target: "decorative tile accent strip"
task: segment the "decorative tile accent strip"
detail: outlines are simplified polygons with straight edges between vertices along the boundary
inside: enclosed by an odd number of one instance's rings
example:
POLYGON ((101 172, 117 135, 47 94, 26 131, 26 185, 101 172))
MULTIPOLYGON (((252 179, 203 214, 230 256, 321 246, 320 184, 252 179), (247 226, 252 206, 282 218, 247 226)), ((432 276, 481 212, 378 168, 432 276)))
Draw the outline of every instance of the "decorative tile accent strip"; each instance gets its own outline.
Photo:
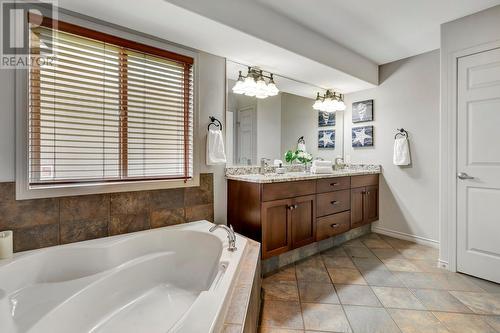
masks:
POLYGON ((270 169, 266 174, 259 174, 257 167, 257 172, 253 172, 255 167, 229 168, 226 169, 226 179, 237 180, 256 183, 269 183, 315 179, 360 175, 373 174, 377 174, 381 173, 381 165, 359 165, 350 165, 344 168, 337 170, 333 170, 331 174, 312 174, 308 172, 300 171, 288 171, 284 174, 278 174, 274 173, 274 169, 270 169))
POLYGON ((196 187, 146 191, 116 193, 81 196, 15 201, 15 183, 0 183, 0 230, 14 230, 14 251, 17 252, 98 238, 125 233, 201 220, 213 221, 214 212, 213 203, 213 174, 200 174, 200 186, 196 187))
POLYGON ((371 231, 371 225, 365 225, 337 236, 329 238, 325 240, 313 243, 305 246, 262 261, 262 272, 264 275, 268 275, 288 265, 319 253, 326 250, 340 245, 348 241, 370 233, 371 231))

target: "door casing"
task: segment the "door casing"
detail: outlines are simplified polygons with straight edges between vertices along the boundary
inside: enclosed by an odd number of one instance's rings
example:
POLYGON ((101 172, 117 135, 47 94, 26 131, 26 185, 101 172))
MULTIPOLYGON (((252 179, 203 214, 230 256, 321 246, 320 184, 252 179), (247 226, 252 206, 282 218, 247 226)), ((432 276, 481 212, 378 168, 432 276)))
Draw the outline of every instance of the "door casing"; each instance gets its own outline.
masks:
POLYGON ((458 89, 458 60, 463 57, 495 49, 500 47, 500 41, 496 41, 489 43, 483 44, 451 53, 446 56, 446 69, 447 77, 443 78, 448 84, 441 87, 440 145, 440 210, 439 214, 440 230, 440 248, 443 244, 443 235, 447 235, 447 243, 443 245, 449 247, 447 248, 448 260, 444 260, 442 255, 443 249, 440 250, 439 266, 447 269, 453 272, 457 272, 457 171, 457 152, 458 144, 457 140, 458 124, 458 107, 457 103, 458 89))

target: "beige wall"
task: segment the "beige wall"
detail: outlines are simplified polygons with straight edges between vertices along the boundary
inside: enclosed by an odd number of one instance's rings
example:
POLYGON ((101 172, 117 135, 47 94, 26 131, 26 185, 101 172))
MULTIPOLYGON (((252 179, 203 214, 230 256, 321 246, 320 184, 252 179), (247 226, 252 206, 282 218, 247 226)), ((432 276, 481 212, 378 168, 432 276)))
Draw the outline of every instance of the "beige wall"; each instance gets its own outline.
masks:
POLYGON ((375 230, 397 234, 437 244, 439 237, 438 191, 439 187, 439 69, 440 65, 439 50, 437 50, 380 66, 380 87, 347 95, 345 100, 347 107, 345 114, 345 154, 350 156, 351 161, 355 163, 374 163, 382 165, 383 171, 380 186, 380 221, 374 224, 375 230), (351 114, 352 102, 374 98, 374 122, 358 123, 353 126, 374 125, 374 147, 352 148, 351 139, 352 118, 351 114), (409 131, 412 160, 412 165, 408 167, 395 166, 392 162, 394 137, 397 128, 404 128, 409 131))
POLYGON ((200 150, 199 148, 200 173, 213 173, 214 193, 214 213, 215 223, 226 223, 227 186, 224 175, 225 165, 215 166, 207 166, 205 162, 206 160, 206 143, 207 127, 210 122, 208 116, 213 116, 223 122, 223 128, 226 128, 225 119, 226 79, 225 74, 226 62, 224 58, 201 52, 200 51, 198 59, 198 76, 199 118, 199 127, 198 129, 200 150))

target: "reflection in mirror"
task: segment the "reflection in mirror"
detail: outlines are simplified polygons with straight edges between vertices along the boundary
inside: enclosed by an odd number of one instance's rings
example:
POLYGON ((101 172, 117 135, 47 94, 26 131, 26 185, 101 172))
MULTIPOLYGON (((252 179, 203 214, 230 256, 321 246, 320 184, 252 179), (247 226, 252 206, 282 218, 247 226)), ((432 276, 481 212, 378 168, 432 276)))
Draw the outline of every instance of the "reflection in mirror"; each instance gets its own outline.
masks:
POLYGON ((296 151, 299 138, 304 137, 306 151, 313 157, 333 161, 338 157, 343 157, 343 112, 338 112, 331 113, 314 110, 313 105, 318 92, 324 94, 324 89, 274 74, 274 80, 280 92, 275 96, 271 96, 261 99, 231 92, 241 70, 244 76, 247 72, 248 67, 228 60, 227 65, 227 80, 226 139, 227 166, 259 165, 261 159, 280 160, 285 164, 285 153, 289 150, 296 151))

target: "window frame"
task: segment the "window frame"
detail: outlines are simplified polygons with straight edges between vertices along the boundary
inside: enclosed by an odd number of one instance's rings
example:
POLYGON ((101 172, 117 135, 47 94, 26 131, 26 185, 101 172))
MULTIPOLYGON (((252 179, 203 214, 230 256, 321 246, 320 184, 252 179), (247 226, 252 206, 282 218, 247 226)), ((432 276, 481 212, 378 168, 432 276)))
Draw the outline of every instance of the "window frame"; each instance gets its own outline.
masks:
MULTIPOLYGON (((193 90, 192 94, 193 98, 192 129, 193 127, 192 167, 193 173, 191 178, 146 178, 91 182, 54 183, 30 186, 29 181, 29 123, 28 119, 30 114, 29 106, 29 69, 22 69, 16 70, 16 81, 15 85, 16 97, 16 200, 80 195, 106 193, 199 186, 199 181, 198 122, 199 109, 198 104, 198 68, 197 64, 198 56, 196 52, 179 47, 168 42, 147 36, 129 32, 124 29, 116 28, 67 15, 58 15, 62 20, 55 20, 45 17, 42 26, 51 27, 56 23, 59 30, 94 39, 103 40, 95 37, 107 38, 108 43, 153 55, 186 62, 192 59, 193 90)), ((185 153, 185 163, 187 163, 189 156, 185 153)), ((188 135, 187 130, 184 137, 188 135)))

